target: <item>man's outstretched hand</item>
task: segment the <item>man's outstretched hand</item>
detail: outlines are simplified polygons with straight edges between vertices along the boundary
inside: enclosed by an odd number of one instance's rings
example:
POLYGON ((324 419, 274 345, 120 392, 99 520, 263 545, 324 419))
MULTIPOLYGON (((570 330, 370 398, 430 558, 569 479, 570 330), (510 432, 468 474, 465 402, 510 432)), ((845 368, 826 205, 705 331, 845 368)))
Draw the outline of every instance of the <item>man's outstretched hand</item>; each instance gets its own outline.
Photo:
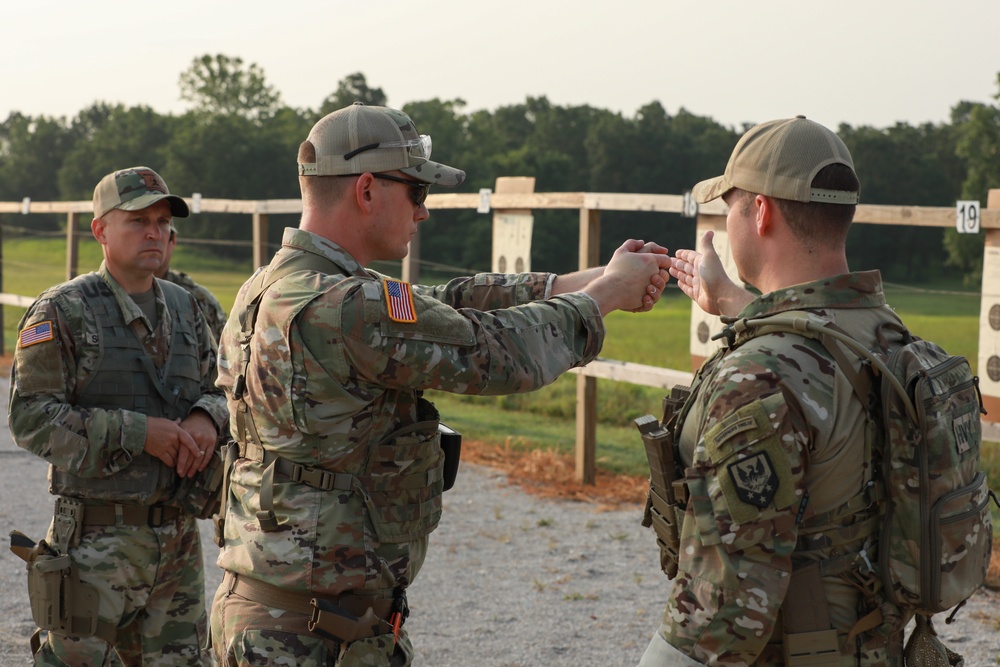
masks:
POLYGON ((680 289, 708 314, 735 316, 753 299, 753 295, 732 281, 723 268, 721 260, 713 245, 714 231, 707 231, 698 242, 699 251, 684 249, 677 250, 671 261, 669 272, 677 281, 680 289))

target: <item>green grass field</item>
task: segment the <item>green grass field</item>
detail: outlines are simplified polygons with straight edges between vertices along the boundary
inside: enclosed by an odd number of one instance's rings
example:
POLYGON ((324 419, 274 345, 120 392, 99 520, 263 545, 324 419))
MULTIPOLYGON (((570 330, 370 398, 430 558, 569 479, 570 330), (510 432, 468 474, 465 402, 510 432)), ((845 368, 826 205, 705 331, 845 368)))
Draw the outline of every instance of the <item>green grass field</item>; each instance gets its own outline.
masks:
MULTIPOLYGON (((569 453, 575 448, 576 377, 567 375, 542 390, 523 395, 483 398, 428 392, 449 424, 470 438, 492 444, 528 449, 552 449, 569 453)), ((688 336, 691 304, 678 289, 669 289, 653 312, 642 314, 614 313, 605 319, 608 333, 602 357, 684 370, 691 370, 688 336)), ((979 294, 939 293, 888 286, 886 297, 916 335, 939 342, 948 351, 968 357, 976 373, 980 299, 979 294)), ((598 465, 615 472, 643 475, 648 468, 632 421, 635 417, 659 411, 662 390, 606 380, 598 380, 599 419, 597 451, 598 465)), ((65 243, 63 239, 14 239, 3 242, 3 292, 31 296, 65 279, 65 243)), ((203 247, 193 248, 178 246, 172 264, 212 290, 228 312, 240 286, 251 272, 251 262, 225 263, 203 247)), ((100 246, 87 236, 79 248, 79 272, 91 271, 101 263, 100 246)), ((3 350, 12 350, 22 309, 4 305, 3 350)), ((984 465, 990 473, 994 488, 1000 488, 1000 445, 987 447, 984 465)))

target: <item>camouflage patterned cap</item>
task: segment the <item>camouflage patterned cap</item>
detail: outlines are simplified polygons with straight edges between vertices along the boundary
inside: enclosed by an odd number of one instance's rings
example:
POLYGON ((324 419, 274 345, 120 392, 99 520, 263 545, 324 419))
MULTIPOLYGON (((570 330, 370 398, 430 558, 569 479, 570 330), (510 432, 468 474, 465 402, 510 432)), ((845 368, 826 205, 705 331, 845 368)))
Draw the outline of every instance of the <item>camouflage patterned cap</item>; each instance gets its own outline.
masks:
POLYGON ((299 174, 306 176, 335 176, 399 170, 422 182, 445 186, 458 186, 465 180, 465 171, 429 160, 431 149, 430 136, 418 134, 412 120, 403 112, 386 107, 369 106, 356 102, 350 106, 331 113, 319 120, 313 127, 307 139, 315 148, 316 163, 298 163, 299 174))
POLYGON ((140 166, 116 171, 105 176, 95 188, 93 202, 95 218, 100 218, 113 209, 132 211, 144 209, 161 200, 168 200, 173 217, 184 218, 189 216, 189 208, 183 198, 170 194, 167 185, 157 173, 148 167, 140 166))
POLYGON ((771 121, 754 126, 743 135, 735 147, 723 175, 700 182, 692 190, 697 203, 705 203, 722 196, 731 189, 738 188, 752 193, 801 202, 820 202, 853 205, 859 202, 859 193, 812 188, 812 180, 821 169, 831 164, 843 164, 854 170, 853 160, 845 144, 835 133, 823 126, 800 115, 794 118, 771 121))

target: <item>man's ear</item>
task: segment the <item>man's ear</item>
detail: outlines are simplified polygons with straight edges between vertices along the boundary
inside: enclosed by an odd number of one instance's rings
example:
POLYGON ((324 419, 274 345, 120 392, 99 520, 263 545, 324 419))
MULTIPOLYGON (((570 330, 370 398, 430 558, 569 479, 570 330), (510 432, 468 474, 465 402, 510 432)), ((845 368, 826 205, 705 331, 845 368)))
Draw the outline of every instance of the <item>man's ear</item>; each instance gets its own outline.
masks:
POLYGON ((91 223, 92 234, 97 241, 103 245, 106 244, 105 228, 107 224, 104 218, 94 218, 91 223))
POLYGON ((376 179, 370 173, 366 172, 361 174, 356 182, 354 191, 358 207, 365 213, 370 213, 372 209, 374 196, 373 190, 376 179))
POLYGON ((756 195, 754 203, 756 208, 756 222, 757 232, 759 236, 763 236, 771 232, 774 221, 774 217, 776 209, 774 200, 770 197, 762 195, 756 195))

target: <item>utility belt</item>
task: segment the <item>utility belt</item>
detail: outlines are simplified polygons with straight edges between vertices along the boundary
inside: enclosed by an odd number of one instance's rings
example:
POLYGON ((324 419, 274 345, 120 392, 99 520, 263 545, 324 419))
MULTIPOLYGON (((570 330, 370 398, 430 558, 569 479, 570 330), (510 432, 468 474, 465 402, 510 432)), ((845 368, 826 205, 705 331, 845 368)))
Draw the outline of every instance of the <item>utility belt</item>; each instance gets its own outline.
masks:
POLYGON ((265 606, 309 616, 308 630, 326 639, 331 639, 345 645, 355 641, 391 633, 397 636, 409 613, 404 589, 380 591, 372 594, 343 593, 338 596, 319 597, 307 592, 292 592, 264 582, 226 571, 222 585, 231 593, 265 606))
MULTIPOLYGON (((230 473, 237 459, 246 459, 263 465, 256 517, 261 532, 273 532, 279 529, 279 520, 274 511, 274 480, 286 479, 325 492, 337 491, 358 493, 364 500, 370 514, 378 539, 383 542, 398 543, 408 542, 428 534, 436 525, 441 513, 440 495, 445 484, 444 475, 449 468, 439 445, 443 436, 436 421, 415 424, 394 433, 382 444, 377 446, 381 452, 391 452, 392 456, 420 461, 420 464, 392 474, 381 472, 360 475, 302 464, 283 457, 261 446, 257 440, 248 438, 230 442, 226 449, 221 495, 228 500, 230 473)), ((450 470, 457 474, 461 435, 448 428, 447 439, 454 457, 450 470)), ((224 546, 225 522, 224 511, 215 520, 215 539, 218 546, 224 546)), ((384 468, 397 462, 390 460, 380 462, 384 468)))
POLYGON ((157 528, 175 521, 182 514, 179 508, 165 505, 137 506, 80 499, 60 495, 55 502, 53 524, 53 547, 61 553, 65 553, 79 544, 82 532, 85 527, 106 527, 110 526, 127 527, 136 527, 140 526, 157 528))
MULTIPOLYGON (((130 506, 118 504, 97 504, 83 503, 82 508, 82 515, 81 519, 82 526, 135 526, 160 527, 176 520, 182 514, 179 508, 162 505, 142 506, 130 506)), ((57 501, 56 510, 57 516, 66 511, 74 512, 67 505, 64 498, 62 504, 57 501)))

